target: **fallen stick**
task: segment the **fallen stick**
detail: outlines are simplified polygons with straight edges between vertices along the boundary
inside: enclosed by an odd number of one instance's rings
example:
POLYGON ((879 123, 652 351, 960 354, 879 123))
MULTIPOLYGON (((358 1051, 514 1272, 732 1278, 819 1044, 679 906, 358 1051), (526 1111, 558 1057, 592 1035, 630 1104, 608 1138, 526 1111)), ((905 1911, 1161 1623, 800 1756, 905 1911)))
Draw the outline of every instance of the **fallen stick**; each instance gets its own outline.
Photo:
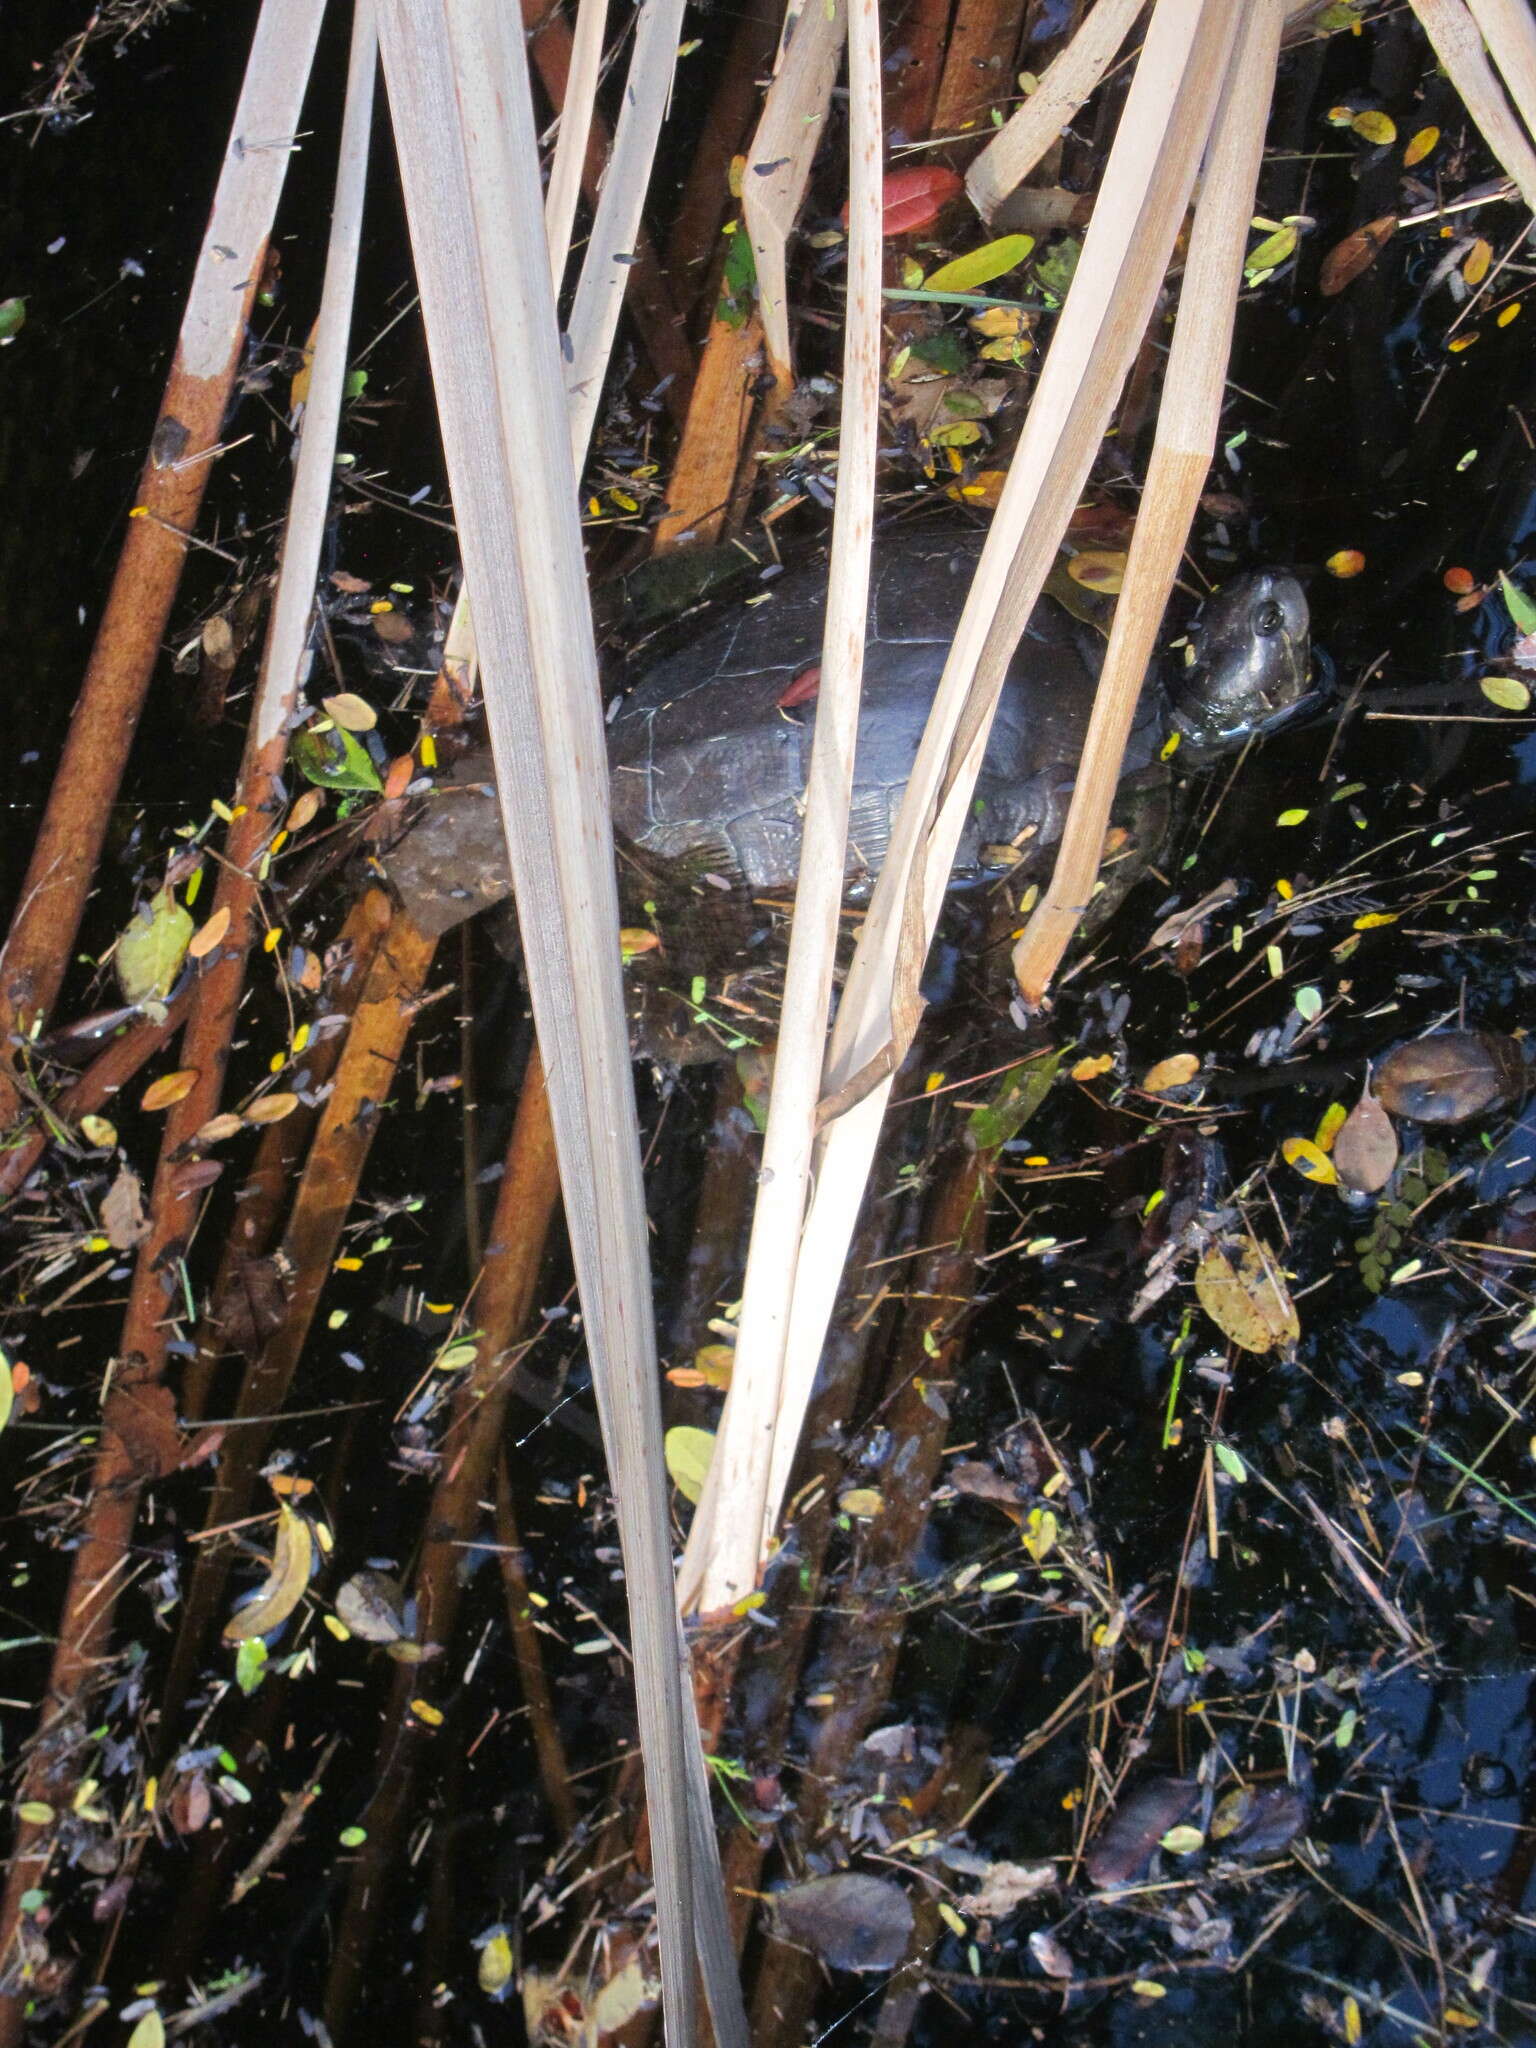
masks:
POLYGON ((1033 92, 974 161, 966 175, 967 192, 984 219, 990 221, 1000 205, 1046 154, 1095 89, 1145 6, 1147 0, 1098 0, 1068 43, 1045 70, 1033 92))
POLYGON ((10 1071, 13 1032, 31 1033, 55 1003, 71 954, 203 498, 240 359, 249 311, 261 278, 269 234, 296 134, 325 0, 264 0, 233 125, 146 465, 141 474, 116 569, 0 963, 0 1129, 13 1121, 20 1103, 10 1071))
POLYGON ((1049 884, 1012 953, 1015 978, 1027 1004, 1039 1006, 1092 896, 1129 733, 1215 447, 1244 260, 1283 23, 1283 0, 1250 0, 1233 54, 1198 197, 1149 466, 1067 819, 1049 884))
POLYGON ((1411 6, 1447 75, 1495 158, 1517 185, 1526 208, 1536 213, 1536 150, 1517 119, 1490 62, 1479 30, 1464 0, 1411 0, 1411 6))

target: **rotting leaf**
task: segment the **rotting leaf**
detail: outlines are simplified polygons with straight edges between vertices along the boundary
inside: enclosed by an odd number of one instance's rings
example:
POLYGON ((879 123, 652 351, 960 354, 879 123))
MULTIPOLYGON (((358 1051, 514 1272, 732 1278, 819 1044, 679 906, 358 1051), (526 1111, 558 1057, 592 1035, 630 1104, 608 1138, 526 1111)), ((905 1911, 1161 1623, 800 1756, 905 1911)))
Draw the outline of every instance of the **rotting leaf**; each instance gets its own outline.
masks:
POLYGON ((1065 1048, 1014 1065, 1001 1078, 990 1101, 971 1111, 967 1127, 972 1143, 981 1153, 994 1153, 1017 1136, 1045 1099, 1063 1059, 1065 1048))
POLYGON ((1392 1120, 1372 1091, 1368 1081, 1359 1100, 1341 1125, 1333 1145, 1333 1162, 1341 1184, 1360 1193, 1376 1193, 1387 1184, 1397 1164, 1400 1149, 1392 1120))
POLYGON ((688 1426, 677 1426, 667 1431, 664 1440, 664 1454, 668 1473, 679 1492, 694 1506, 698 1504, 713 1454, 715 1439, 710 1431, 688 1426))
POLYGON ((169 886, 164 886, 136 914, 118 941, 113 963, 126 1001, 136 1004, 167 997, 175 985, 194 930, 193 920, 169 886))
POLYGON ((1428 1034, 1393 1048, 1376 1068, 1376 1092, 1385 1110, 1421 1123, 1460 1123, 1520 1093, 1530 1079, 1519 1041, 1504 1034, 1480 1031, 1447 1031, 1428 1034))
POLYGON ((338 1589, 335 1598, 336 1615, 354 1636, 368 1642, 391 1643, 400 1640, 406 1633, 403 1615, 403 1595, 399 1583, 387 1574, 371 1568, 364 1568, 353 1574, 338 1589))
POLYGON ((132 1249, 149 1235, 150 1225, 144 1208, 142 1183, 138 1175, 128 1166, 122 1165, 101 1203, 100 1216, 102 1227, 111 1245, 120 1252, 132 1249))
POLYGON ((1324 258, 1319 270, 1319 290, 1322 296, 1335 296, 1369 269, 1395 232, 1398 224, 1397 215, 1385 215, 1359 226, 1332 248, 1324 258))
POLYGON ((1101 1887, 1123 1884, 1141 1875, 1162 1837, 1185 1820, 1200 1802, 1200 1786, 1193 1780, 1158 1777, 1144 1783, 1121 1802, 1088 1852, 1084 1865, 1091 1882, 1101 1887))
POLYGON ((1208 1250, 1196 1272, 1195 1287, 1201 1306, 1222 1331, 1238 1348, 1261 1355, 1300 1338, 1300 1325, 1278 1264, 1256 1238, 1247 1235, 1208 1250))
POLYGON ((214 1306, 214 1318, 229 1346, 248 1358, 254 1357, 268 1336, 280 1325, 288 1309, 284 1270, 275 1254, 257 1257, 237 1254, 231 1264, 228 1280, 214 1306))
POLYGON ((1055 1887, 1058 1876, 1054 1864, 1023 1865, 1006 1861, 992 1863, 983 1875, 980 1889, 961 1901, 964 1910, 975 1918, 1001 1919, 1025 1901, 1055 1887))
POLYGON ((252 1599, 230 1616, 223 1629, 224 1640, 239 1644, 269 1633, 287 1620, 297 1606, 309 1582, 315 1551, 313 1525, 305 1515, 280 1502, 273 1554, 267 1577, 252 1599))
POLYGON ((832 1968, 860 1972, 888 1972, 902 1961, 913 1929, 913 1912, 905 1890, 892 1880, 857 1871, 845 1871, 803 1882, 771 1894, 768 1902, 774 1929, 779 1938, 809 1950, 832 1968))

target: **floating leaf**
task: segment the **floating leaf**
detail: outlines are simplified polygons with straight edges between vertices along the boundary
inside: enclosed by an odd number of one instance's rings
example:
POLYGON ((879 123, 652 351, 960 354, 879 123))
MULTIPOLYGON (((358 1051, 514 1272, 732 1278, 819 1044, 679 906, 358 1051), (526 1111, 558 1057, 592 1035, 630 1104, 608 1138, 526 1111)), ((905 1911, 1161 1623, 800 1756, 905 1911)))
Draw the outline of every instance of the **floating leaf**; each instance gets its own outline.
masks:
POLYGON ((1355 114, 1350 123, 1353 132, 1363 140, 1376 147, 1389 145, 1396 140, 1397 131, 1395 123, 1385 112, 1375 109, 1366 109, 1355 114))
POLYGON ((1159 1777, 1146 1782, 1121 1801, 1088 1852, 1084 1865, 1091 1882, 1100 1887, 1125 1884, 1141 1874, 1164 1835, 1181 1823, 1200 1804, 1200 1786, 1193 1780, 1159 1777))
POLYGON ((1304 822, 1310 814, 1307 808, 1292 808, 1281 812, 1276 819, 1276 826, 1290 828, 1298 826, 1304 822))
POLYGON ((1054 1512, 1048 1508, 1035 1507, 1030 1510, 1025 1520, 1023 1532, 1024 1546, 1034 1562, 1041 1563, 1057 1545, 1058 1523, 1054 1512))
POLYGON ((246 1122, 257 1125, 268 1125, 284 1120, 299 1107, 299 1099, 296 1094, 284 1091, 276 1091, 258 1098, 249 1104, 243 1114, 246 1122))
POLYGON ((1200 1305, 1228 1338, 1241 1349, 1260 1355, 1299 1338, 1301 1328, 1278 1265, 1257 1239, 1247 1236, 1209 1250, 1197 1270, 1195 1284, 1200 1305))
POLYGON ((1171 1854, 1180 1855, 1192 1854, 1204 1846, 1204 1836, 1198 1828, 1188 1824, 1182 1824, 1169 1829, 1160 1839, 1160 1846, 1171 1854))
POLYGON ((1516 713, 1524 713, 1531 703, 1531 689, 1519 678, 1503 676, 1482 678, 1480 688, 1485 698, 1500 709, 1516 713))
POLYGON ((1028 1936, 1028 1947, 1033 1960, 1045 1975, 1059 1981, 1066 1981, 1075 1977, 1077 1965, 1071 1954, 1056 1936, 1046 1929, 1036 1929, 1028 1936))
POLYGON ((1147 1072, 1142 1083, 1143 1091, 1149 1094, 1162 1094, 1188 1084, 1200 1071, 1200 1056, 1186 1052, 1169 1056, 1155 1063, 1147 1072))
POLYGON ((187 947, 188 957, 200 960, 210 954, 219 946, 229 929, 231 921, 231 912, 228 904, 217 908, 191 939, 187 947))
POLYGON ((126 2048, 165 2048, 166 2032, 163 2020, 158 2008, 152 2007, 140 2017, 129 2035, 126 2048))
POLYGON ((1296 1009, 1306 1022, 1311 1023, 1315 1022, 1321 1014, 1324 1006, 1322 994, 1317 988, 1309 985, 1304 985, 1297 988, 1293 998, 1296 1009))
POLYGON ((7 342, 20 332, 25 322, 26 297, 14 296, 0 300, 0 343, 7 342))
POLYGON ((1014 1065, 1003 1075, 990 1100, 971 1112, 967 1128, 972 1141, 982 1153, 994 1152, 1016 1137, 1044 1100, 1064 1056, 1064 1049, 1014 1065))
POLYGON ((394 1643, 406 1635, 403 1594, 399 1582, 383 1572, 368 1567, 353 1574, 338 1588, 335 1599, 336 1614, 349 1632, 363 1641, 378 1643, 394 1643))
POLYGON ((1053 1864, 1022 1865, 1006 1861, 999 1861, 990 1865, 982 1875, 980 1889, 961 1900, 965 1910, 976 1918, 999 1919, 1011 1912, 1021 1903, 1055 1887, 1059 1880, 1053 1864))
POLYGON ((0 1431, 4 1430, 10 1419, 13 1411, 16 1387, 16 1379, 11 1363, 4 1353, 0 1351, 0 1431))
POLYGON ((1104 550, 1085 550, 1068 560, 1067 573, 1073 581, 1086 588, 1108 595, 1116 595, 1121 591, 1127 559, 1126 553, 1104 550))
POLYGON ((1399 221, 1394 214, 1379 217, 1355 229, 1328 252, 1321 264, 1319 274, 1319 291, 1324 296, 1336 296, 1371 267, 1396 230, 1399 221))
POLYGON ((137 1174, 123 1164, 102 1200, 100 1214, 101 1225, 113 1247, 118 1250, 129 1250, 140 1244, 149 1233, 150 1227, 144 1205, 142 1184, 137 1174))
POLYGON ((1432 124, 1417 130, 1405 147, 1403 159, 1404 167, 1411 169, 1426 158, 1436 147, 1440 138, 1440 129, 1432 124))
POLYGON ((383 788, 380 775, 366 748, 350 733, 334 724, 324 731, 309 727, 294 733, 289 752, 294 765, 305 779, 320 787, 357 792, 379 792, 383 788))
POLYGON ((33 1826, 47 1826, 55 1819, 55 1809, 49 1804, 39 1800, 28 1800, 20 1803, 17 1808, 17 1816, 23 1823, 33 1826))
POLYGON ((885 1505, 883 1495, 876 1488, 863 1487, 850 1489, 838 1497, 838 1507, 841 1512, 854 1519, 873 1520, 882 1513, 885 1505))
POLYGON ((239 1642, 236 1660, 236 1684, 243 1695, 250 1696, 258 1689, 265 1675, 268 1658, 266 1644, 259 1636, 239 1642))
POLYGON ((1491 266, 1493 251, 1490 243, 1484 237, 1476 237, 1463 263, 1461 274, 1466 286, 1475 287, 1486 277, 1491 266))
POLYGON ((1081 254, 1082 243, 1074 237, 1065 237, 1053 244, 1038 258, 1034 268, 1034 276, 1044 295, 1051 301, 1059 301, 1065 298, 1074 278, 1081 254))
POLYGON ((92 1113, 82 1116, 79 1126, 80 1133, 93 1148, 106 1150, 116 1146, 118 1135, 115 1125, 105 1117, 92 1113))
POLYGON ((1333 1163, 1316 1143, 1300 1135, 1284 1139, 1281 1149, 1285 1162, 1312 1182, 1322 1185, 1335 1184, 1339 1178, 1333 1163))
POLYGON ((1248 254, 1245 260, 1245 274, 1250 281, 1263 274, 1270 273, 1289 260, 1295 254, 1298 238, 1296 225, 1286 223, 1267 234, 1248 254))
MULTIPOLYGON (((914 232, 931 224, 945 207, 961 195, 965 186, 960 175, 946 167, 923 166, 900 169, 886 174, 882 186, 882 235, 887 238, 914 232)), ((848 228, 848 215, 846 205, 843 212, 843 228, 848 228)))
POLYGON ((1536 602, 1502 570, 1499 576, 1501 590, 1512 620, 1518 632, 1525 637, 1536 633, 1536 602))
POLYGON ((378 718, 375 707, 355 692, 342 692, 322 700, 325 713, 343 730, 354 733, 370 731, 376 727, 378 718))
POLYGON ((1364 553, 1357 549, 1343 549, 1335 552, 1326 559, 1325 566, 1329 574, 1340 580, 1348 580, 1362 573, 1366 565, 1364 553))
POLYGON ((1393 1048, 1377 1069, 1376 1086, 1383 1105, 1390 1112, 1423 1123, 1454 1123, 1464 1121, 1521 1092, 1529 1077, 1520 1042, 1504 1034, 1475 1031, 1448 1031, 1429 1034, 1393 1048))
POLYGON ((781 1938, 809 1950, 832 1968, 852 1971, 891 1972, 903 1958, 913 1929, 913 1913, 905 1890, 893 1880, 858 1871, 845 1871, 799 1883, 771 1894, 768 1902, 775 1933, 781 1938))
POLYGON ((314 1529, 307 1517, 280 1502, 273 1555, 267 1577, 252 1600, 237 1610, 224 1625, 224 1640, 239 1644, 267 1634, 281 1625, 295 1609, 308 1584, 314 1560, 314 1529))
POLYGON ((678 1426, 667 1431, 664 1440, 664 1454, 668 1473, 679 1492, 694 1506, 698 1503, 713 1454, 715 1439, 713 1433, 696 1427, 678 1426))
POLYGON ((1339 1181, 1357 1192, 1376 1193, 1389 1181, 1399 1158, 1399 1146, 1392 1120, 1368 1086, 1341 1126, 1332 1153, 1339 1181))
POLYGON ((480 1989, 488 1995, 498 2000, 504 1999, 510 1989, 513 1973, 513 1953, 509 1935, 505 1927, 494 1928, 481 1948, 477 1972, 477 1981, 480 1989))
POLYGON ((1099 1077, 1113 1070, 1115 1062, 1113 1054, 1103 1053, 1098 1055, 1089 1056, 1077 1062, 1071 1069, 1069 1078, 1076 1082, 1082 1083, 1099 1077))
POLYGON ((128 1003, 140 1003, 168 996, 176 982, 193 933, 193 920, 169 886, 164 886, 136 914, 118 941, 114 961, 120 986, 128 1003))
POLYGON ((198 1079, 198 1071, 193 1069, 175 1070, 160 1077, 147 1088, 140 1100, 140 1108, 146 1112, 153 1113, 168 1108, 186 1097, 198 1079))
POLYGON ((1015 233, 998 238, 941 266, 926 277, 923 288, 930 291, 973 292, 1016 268, 1034 249, 1034 238, 1026 234, 1015 233))

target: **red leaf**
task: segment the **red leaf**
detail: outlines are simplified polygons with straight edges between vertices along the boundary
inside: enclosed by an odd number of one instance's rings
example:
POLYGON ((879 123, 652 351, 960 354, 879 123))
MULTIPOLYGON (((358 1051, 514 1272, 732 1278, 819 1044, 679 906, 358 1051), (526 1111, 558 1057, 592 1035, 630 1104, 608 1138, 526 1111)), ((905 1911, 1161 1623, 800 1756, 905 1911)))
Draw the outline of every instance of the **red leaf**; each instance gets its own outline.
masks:
POLYGON ((809 665, 797 673, 776 700, 777 706, 782 709, 789 709, 814 701, 818 695, 821 677, 820 662, 809 665))
MULTIPOLYGON (((887 173, 883 181, 882 196, 883 213, 882 232, 886 239, 927 227, 963 189, 963 180, 956 172, 940 166, 918 166, 887 173)), ((844 229, 848 224, 848 211, 845 205, 842 215, 844 229)))

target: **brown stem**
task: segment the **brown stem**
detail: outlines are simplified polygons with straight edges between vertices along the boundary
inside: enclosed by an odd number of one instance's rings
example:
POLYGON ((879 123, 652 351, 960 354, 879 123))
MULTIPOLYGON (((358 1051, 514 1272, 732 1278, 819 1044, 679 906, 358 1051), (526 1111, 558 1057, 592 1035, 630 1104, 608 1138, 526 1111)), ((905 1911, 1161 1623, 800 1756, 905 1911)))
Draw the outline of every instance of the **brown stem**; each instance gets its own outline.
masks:
MULTIPOLYGON (((420 1644, 435 1660, 399 1666, 380 1730, 376 1789, 367 1812, 368 1835, 357 1859, 339 1925, 325 2000, 326 2024, 340 2041, 363 1983, 368 1955, 430 1733, 409 1710, 413 1699, 431 1699, 450 1650, 462 1589, 457 1568, 480 1520, 515 1374, 507 1355, 527 1320, 559 1194, 559 1178, 541 1061, 535 1051, 526 1076, 508 1148, 487 1253, 473 1304, 479 1329, 474 1362, 460 1378, 414 1581, 420 1644)), ((553 1726, 546 1695, 543 1718, 553 1726)))

